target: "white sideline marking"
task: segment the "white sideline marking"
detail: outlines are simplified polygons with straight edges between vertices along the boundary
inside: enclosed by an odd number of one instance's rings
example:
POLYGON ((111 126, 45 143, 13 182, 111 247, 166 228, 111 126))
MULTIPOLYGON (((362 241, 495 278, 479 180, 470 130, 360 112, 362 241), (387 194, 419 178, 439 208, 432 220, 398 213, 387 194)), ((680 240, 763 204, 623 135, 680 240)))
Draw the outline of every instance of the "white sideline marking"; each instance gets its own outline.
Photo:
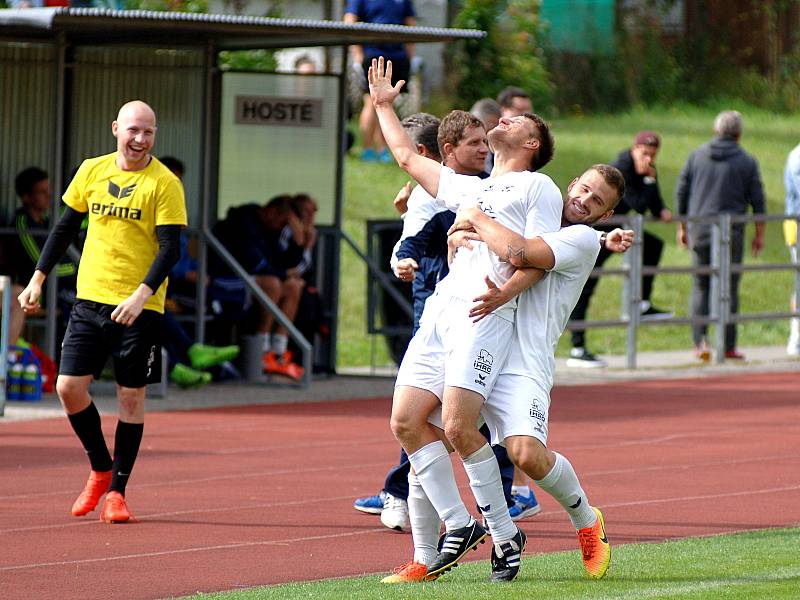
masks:
MULTIPOLYGON (((673 584, 656 581, 650 582, 651 589, 619 592, 614 593, 614 599, 633 598, 637 599, 654 597, 659 598, 668 597, 673 598, 679 595, 686 595, 738 586, 789 580, 800 577, 800 568, 792 568, 784 567, 769 573, 758 575, 751 575, 744 577, 735 577, 728 579, 711 579, 689 583, 673 584)), ((582 600, 582 597, 576 597, 576 600, 582 600)))
POLYGON ((150 552, 86 559, 37 563, 0 567, 0 572, 56 566, 60 566, 107 562, 140 558, 145 558, 219 550, 244 548, 249 547, 279 545, 288 545, 294 543, 355 536, 373 533, 381 533, 387 531, 384 527, 352 532, 315 536, 273 541, 258 541, 194 547, 166 551, 150 552))

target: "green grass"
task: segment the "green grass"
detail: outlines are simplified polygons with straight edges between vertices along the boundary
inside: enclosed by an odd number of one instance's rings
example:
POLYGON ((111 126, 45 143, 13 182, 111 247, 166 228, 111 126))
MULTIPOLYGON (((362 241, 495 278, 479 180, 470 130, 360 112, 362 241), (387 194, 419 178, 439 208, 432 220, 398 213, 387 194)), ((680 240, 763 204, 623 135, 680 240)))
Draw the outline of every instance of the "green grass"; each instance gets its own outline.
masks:
MULTIPOLYGON (((619 115, 581 116, 555 120, 552 124, 557 149, 554 161, 544 170, 563 190, 572 178, 593 163, 613 161, 619 151, 629 146, 635 133, 642 129, 654 129, 662 135, 662 147, 658 156, 659 184, 667 206, 672 207, 676 180, 689 152, 710 139, 714 115, 723 107, 701 108, 684 106, 658 109, 638 109, 619 115)), ((787 154, 798 143, 797 115, 779 115, 743 106, 731 106, 743 112, 745 126, 741 145, 758 159, 770 213, 782 213, 784 205, 782 174, 787 154)), ((354 158, 348 158, 345 175, 344 227, 364 249, 367 219, 398 218, 391 203, 395 193, 408 178, 396 165, 365 164, 354 158)), ((338 365, 391 364, 382 337, 366 335, 366 269, 352 251, 343 246, 338 365)), ((789 271, 744 274, 741 284, 741 312, 788 311, 788 300, 794 282, 789 271)), ((657 276, 653 298, 654 304, 687 317, 691 283, 688 275, 657 276)), ((686 326, 665 326, 642 327, 639 332, 638 349, 642 351, 691 348, 690 329, 686 326)), ((739 346, 779 345, 785 343, 789 325, 784 321, 744 323, 739 326, 739 346)), ((620 316, 621 277, 605 277, 597 286, 589 312, 589 319, 614 319, 620 316)), ((589 331, 588 343, 593 351, 609 354, 625 354, 626 332, 623 327, 589 331)), ((675 244, 674 225, 655 224, 647 227, 666 242, 662 265, 690 265, 690 255, 675 244)), ((765 250, 757 260, 747 256, 746 262, 786 262, 788 254, 783 242, 780 222, 768 225, 765 250)), ((560 354, 568 347, 568 336, 562 336, 560 354)), ((615 258, 606 264, 612 268, 621 259, 615 258)))
POLYGON ((797 560, 797 543, 800 529, 778 529, 701 538, 690 538, 656 544, 632 544, 613 548, 611 569, 605 580, 593 581, 584 576, 577 551, 530 556, 524 559, 520 577, 510 585, 488 584, 489 563, 485 561, 465 564, 436 582, 393 586, 379 584, 380 576, 373 575, 364 577, 291 584, 192 597, 196 599, 247 600, 288 598, 341 599, 441 599, 486 598, 516 600, 530 598, 553 600, 569 599, 716 598, 737 599, 768 598, 772 600, 797 598, 800 587, 800 564, 797 560))

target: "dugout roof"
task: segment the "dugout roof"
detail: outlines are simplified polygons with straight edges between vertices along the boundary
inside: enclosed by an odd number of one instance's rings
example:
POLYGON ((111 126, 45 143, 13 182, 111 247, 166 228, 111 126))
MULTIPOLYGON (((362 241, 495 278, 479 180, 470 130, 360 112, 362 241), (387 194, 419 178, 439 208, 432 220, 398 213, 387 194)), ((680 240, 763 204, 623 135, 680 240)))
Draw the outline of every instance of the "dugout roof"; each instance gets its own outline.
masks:
POLYGON ((116 44, 120 43, 186 45, 195 46, 212 42, 220 50, 251 48, 279 48, 360 44, 440 42, 479 38, 485 35, 482 31, 360 23, 351 24, 335 21, 271 18, 265 17, 146 11, 121 11, 92 8, 0 9, 0 25, 4 26, 3 36, 18 36, 31 39, 53 38, 62 33, 77 44, 116 44))

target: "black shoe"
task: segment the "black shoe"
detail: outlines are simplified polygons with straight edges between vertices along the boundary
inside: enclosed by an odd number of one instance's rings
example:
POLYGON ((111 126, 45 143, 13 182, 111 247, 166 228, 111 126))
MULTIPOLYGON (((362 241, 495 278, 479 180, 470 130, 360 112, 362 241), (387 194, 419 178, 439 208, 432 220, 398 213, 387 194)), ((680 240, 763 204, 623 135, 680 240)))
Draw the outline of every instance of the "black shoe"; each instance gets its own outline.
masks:
POLYGON ((487 535, 486 530, 473 518, 467 526, 442 534, 439 541, 439 553, 432 564, 428 568, 427 578, 439 575, 457 566, 457 562, 463 558, 469 550, 475 549, 479 544, 483 543, 487 535))
POLYGON ((673 317, 674 313, 661 310, 655 307, 648 301, 643 301, 642 303, 640 315, 640 321, 653 321, 669 319, 673 317))
POLYGON ((526 543, 526 534, 519 528, 517 533, 510 541, 498 543, 493 545, 491 560, 492 570, 490 582, 494 583, 503 582, 509 582, 515 579, 519 572, 521 561, 521 556, 524 551, 526 543))

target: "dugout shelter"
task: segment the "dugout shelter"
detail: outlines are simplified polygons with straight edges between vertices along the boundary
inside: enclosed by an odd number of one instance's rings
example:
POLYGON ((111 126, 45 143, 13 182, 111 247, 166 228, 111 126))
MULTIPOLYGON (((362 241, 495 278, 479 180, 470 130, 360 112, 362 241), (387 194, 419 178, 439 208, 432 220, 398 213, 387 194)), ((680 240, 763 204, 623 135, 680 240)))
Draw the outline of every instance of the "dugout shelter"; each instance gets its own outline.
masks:
MULTIPOLYGON (((475 39, 485 35, 480 31, 245 16, 74 8, 0 9, 0 120, 4 142, 0 147, 0 216, 6 224, 17 206, 13 185, 14 175, 25 166, 38 165, 49 172, 53 198, 53 223, 70 173, 84 158, 111 152, 116 147, 109 128, 121 103, 136 98, 147 101, 157 112, 159 129, 155 156, 175 155, 186 164, 185 185, 190 227, 198 238, 199 281, 206 279, 208 252, 215 252, 246 281, 255 299, 274 312, 303 353, 306 386, 312 371, 312 347, 210 233, 213 225, 230 207, 249 202, 262 203, 280 193, 310 193, 319 202, 318 287, 336 316, 339 281, 347 93, 347 45, 388 42, 424 43, 475 39), (219 56, 223 51, 294 48, 315 46, 342 48, 325 74, 305 75, 221 70, 219 56)), ((336 318, 332 319, 331 342, 316 350, 319 360, 335 370, 336 318)), ((200 285, 197 292, 196 337, 201 341, 205 334, 206 295, 200 285)), ((46 319, 46 352, 56 355, 56 311, 48 311, 46 319)), ((48 278, 48 306, 55 306, 55 278, 48 278)))

